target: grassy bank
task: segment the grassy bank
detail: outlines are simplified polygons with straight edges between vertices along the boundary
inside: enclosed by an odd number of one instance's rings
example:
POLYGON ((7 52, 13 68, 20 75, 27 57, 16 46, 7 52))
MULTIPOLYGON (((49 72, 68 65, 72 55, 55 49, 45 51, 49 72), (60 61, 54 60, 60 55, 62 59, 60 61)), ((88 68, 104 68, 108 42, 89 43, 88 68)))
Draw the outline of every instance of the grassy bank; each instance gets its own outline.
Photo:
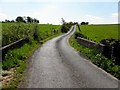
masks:
MULTIPOLYGON (((73 35, 69 40, 71 46, 77 50, 78 52, 82 54, 86 57, 87 55, 88 60, 89 60, 96 65, 106 71, 111 74, 115 77, 119 79, 120 79, 120 66, 116 65, 115 65, 114 61, 111 60, 107 58, 100 53, 95 50, 96 49, 92 49, 86 48, 86 47, 79 44, 75 38, 75 35, 73 35)), ((78 32, 78 31, 79 30, 75 31, 78 32)))

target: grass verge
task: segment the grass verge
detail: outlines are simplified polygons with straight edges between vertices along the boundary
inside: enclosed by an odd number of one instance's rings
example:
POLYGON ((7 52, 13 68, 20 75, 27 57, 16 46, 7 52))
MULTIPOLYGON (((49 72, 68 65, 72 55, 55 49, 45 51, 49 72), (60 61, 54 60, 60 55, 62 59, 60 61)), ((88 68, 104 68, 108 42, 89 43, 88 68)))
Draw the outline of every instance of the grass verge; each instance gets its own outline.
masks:
POLYGON ((115 77, 119 79, 120 81, 120 66, 116 65, 115 65, 114 61, 111 60, 105 57, 100 53, 95 50, 96 49, 92 49, 86 48, 86 47, 79 44, 75 38, 75 35, 73 35, 69 40, 71 46, 77 50, 77 51, 85 56, 87 56, 88 59, 93 63, 104 70, 111 74, 115 77))

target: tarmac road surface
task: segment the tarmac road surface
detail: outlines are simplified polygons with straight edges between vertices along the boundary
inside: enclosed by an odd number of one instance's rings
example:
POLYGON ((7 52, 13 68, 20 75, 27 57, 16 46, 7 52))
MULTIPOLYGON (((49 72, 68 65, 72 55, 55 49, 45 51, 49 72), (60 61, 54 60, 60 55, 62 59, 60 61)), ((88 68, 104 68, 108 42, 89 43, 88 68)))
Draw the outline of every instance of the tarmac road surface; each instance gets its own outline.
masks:
POLYGON ((30 63, 27 70, 25 74, 24 81, 21 86, 23 88, 118 88, 118 80, 104 71, 92 64, 91 63, 90 61, 81 56, 69 45, 68 40, 71 35, 75 32, 76 26, 75 24, 74 26, 72 26, 70 31, 66 34, 59 36, 48 41, 41 46, 43 47, 39 47, 31 57, 29 61, 30 61, 30 63))

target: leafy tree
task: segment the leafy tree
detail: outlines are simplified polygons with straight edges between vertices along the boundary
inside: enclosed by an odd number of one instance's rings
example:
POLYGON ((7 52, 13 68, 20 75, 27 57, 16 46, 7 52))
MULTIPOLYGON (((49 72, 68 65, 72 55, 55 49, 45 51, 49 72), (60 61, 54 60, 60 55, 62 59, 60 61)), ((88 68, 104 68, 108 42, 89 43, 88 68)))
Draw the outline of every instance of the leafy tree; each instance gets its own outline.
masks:
POLYGON ((72 25, 73 25, 73 22, 68 22, 70 23, 65 22, 65 21, 62 17, 62 23, 63 23, 61 27, 61 32, 67 33, 72 25))
POLYGON ((5 22, 9 22, 11 21, 6 19, 5 22))
POLYGON ((88 22, 81 22, 81 25, 88 25, 90 23, 88 22))
POLYGON ((88 23, 90 22, 86 22, 86 25, 90 24, 88 23))
POLYGON ((39 20, 37 20, 37 23, 39 23, 39 20))
POLYGON ((28 16, 27 18, 27 22, 30 23, 34 22, 33 21, 33 19, 32 18, 28 16))
POLYGON ((11 20, 11 22, 16 22, 13 20, 11 20))
POLYGON ((85 22, 81 22, 81 25, 85 25, 85 22))
POLYGON ((62 24, 65 24, 66 23, 64 19, 62 18, 61 17, 62 21, 62 24))
POLYGON ((19 16, 16 18, 17 23, 18 22, 24 22, 24 21, 23 17, 19 16))
POLYGON ((38 20, 34 18, 33 21, 33 23, 39 23, 39 20, 38 20))

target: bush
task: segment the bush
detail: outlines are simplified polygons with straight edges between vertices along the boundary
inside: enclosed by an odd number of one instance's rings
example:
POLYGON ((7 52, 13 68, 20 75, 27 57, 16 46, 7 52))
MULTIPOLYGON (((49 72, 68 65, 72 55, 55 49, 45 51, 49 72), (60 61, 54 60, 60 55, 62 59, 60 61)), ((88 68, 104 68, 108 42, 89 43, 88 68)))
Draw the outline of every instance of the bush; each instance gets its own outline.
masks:
POLYGON ((73 24, 72 22, 66 23, 67 22, 63 23, 63 25, 61 27, 61 32, 63 33, 67 33, 73 24))
POLYGON ((103 53, 105 56, 116 61, 114 62, 119 65, 120 65, 120 60, 119 62, 120 58, 120 54, 119 56, 120 50, 120 40, 112 39, 103 39, 105 40, 101 40, 101 43, 105 45, 103 53))
POLYGON ((3 23, 2 26, 2 40, 3 38, 2 42, 2 46, 4 46, 12 43, 20 39, 25 38, 29 39, 30 42, 32 39, 33 37, 33 39, 37 37, 38 35, 37 30, 38 32, 38 25, 36 24, 20 23, 3 23))
POLYGON ((75 32, 75 39, 77 39, 77 37, 86 38, 88 38, 86 36, 78 32, 75 32))
POLYGON ((7 70, 11 68, 20 66, 20 62, 26 59, 28 56, 30 52, 28 54, 28 50, 29 51, 33 48, 34 48, 36 44, 35 42, 36 41, 32 42, 32 45, 26 44, 22 47, 17 49, 15 49, 11 51, 10 51, 6 54, 5 59, 3 62, 2 68, 5 70, 7 70))

